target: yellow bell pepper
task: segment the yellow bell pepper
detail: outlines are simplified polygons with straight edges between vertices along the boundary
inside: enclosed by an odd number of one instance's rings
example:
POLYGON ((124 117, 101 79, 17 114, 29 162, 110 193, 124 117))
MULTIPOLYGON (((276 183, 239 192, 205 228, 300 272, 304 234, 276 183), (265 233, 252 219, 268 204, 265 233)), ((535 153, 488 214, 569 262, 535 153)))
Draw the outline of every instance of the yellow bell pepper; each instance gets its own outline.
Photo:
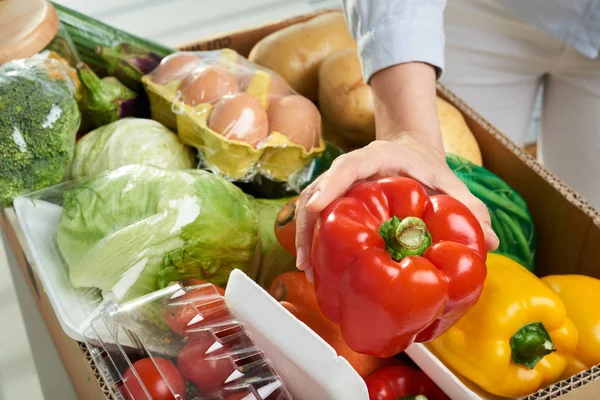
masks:
POLYGON ((600 363, 600 280, 582 275, 553 275, 542 278, 542 281, 552 288, 561 298, 566 306, 568 317, 574 322, 579 334, 579 340, 575 352, 568 359, 567 367, 563 375, 563 380, 600 363))
POLYGON ((558 295, 538 278, 516 262, 502 255, 488 254, 487 265, 488 270, 483 292, 478 303, 462 318, 444 334, 429 343, 429 348, 449 367, 490 393, 506 397, 519 397, 528 395, 559 380, 567 365, 567 359, 577 347, 578 333, 572 321, 568 318, 565 305, 558 295))

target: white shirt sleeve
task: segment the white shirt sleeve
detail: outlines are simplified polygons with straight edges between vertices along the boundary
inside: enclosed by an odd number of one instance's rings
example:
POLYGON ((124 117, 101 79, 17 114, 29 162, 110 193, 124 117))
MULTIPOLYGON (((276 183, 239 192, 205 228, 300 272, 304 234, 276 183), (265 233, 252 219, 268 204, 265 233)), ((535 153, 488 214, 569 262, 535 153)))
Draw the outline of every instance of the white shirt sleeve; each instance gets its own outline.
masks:
POLYGON ((409 62, 423 62, 435 66, 439 77, 444 67, 444 51, 445 39, 443 21, 443 17, 446 0, 342 0, 344 11, 349 28, 357 43, 364 79, 369 82, 373 74, 383 69, 397 64, 409 62))

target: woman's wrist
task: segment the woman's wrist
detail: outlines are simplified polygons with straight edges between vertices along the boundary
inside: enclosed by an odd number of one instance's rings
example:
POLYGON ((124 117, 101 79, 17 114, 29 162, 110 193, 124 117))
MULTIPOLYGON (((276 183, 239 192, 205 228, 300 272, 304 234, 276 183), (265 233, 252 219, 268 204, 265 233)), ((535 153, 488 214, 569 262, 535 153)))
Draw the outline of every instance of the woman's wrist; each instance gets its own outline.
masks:
POLYGON ((434 67, 426 63, 413 62, 393 66, 380 71, 374 74, 370 82, 373 94, 377 139, 382 140, 395 140, 405 136, 410 136, 422 144, 431 146, 443 154, 443 148, 437 115, 436 102, 436 72, 434 67))

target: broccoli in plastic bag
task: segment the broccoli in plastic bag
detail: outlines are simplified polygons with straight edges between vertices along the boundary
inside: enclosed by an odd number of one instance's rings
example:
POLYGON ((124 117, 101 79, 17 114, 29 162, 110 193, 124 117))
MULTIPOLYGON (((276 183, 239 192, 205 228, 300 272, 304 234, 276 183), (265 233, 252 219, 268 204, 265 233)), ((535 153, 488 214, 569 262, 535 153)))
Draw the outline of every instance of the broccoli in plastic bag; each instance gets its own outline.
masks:
POLYGON ((73 155, 76 135, 81 120, 76 99, 77 83, 73 80, 67 66, 59 60, 50 56, 49 51, 27 59, 11 61, 0 66, 0 206, 7 207, 11 205, 14 198, 21 194, 41 189, 61 182, 68 173, 73 155))
POLYGON ((202 279, 218 285, 225 285, 232 269, 239 268, 266 287, 276 275, 294 268, 294 261, 273 238, 273 224, 278 210, 287 200, 257 200, 245 194, 233 184, 219 176, 203 170, 169 170, 143 165, 131 165, 90 178, 64 194, 63 212, 57 228, 57 245, 66 263, 71 283, 76 288, 93 287, 112 292, 119 299, 128 300, 147 294, 178 280, 192 278, 202 279))

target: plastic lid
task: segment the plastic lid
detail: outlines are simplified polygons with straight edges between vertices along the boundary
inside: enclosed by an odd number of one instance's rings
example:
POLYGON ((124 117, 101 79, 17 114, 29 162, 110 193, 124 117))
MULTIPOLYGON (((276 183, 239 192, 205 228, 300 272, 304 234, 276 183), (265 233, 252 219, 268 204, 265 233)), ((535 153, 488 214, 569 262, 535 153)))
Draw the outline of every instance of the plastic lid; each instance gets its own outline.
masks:
POLYGON ((0 64, 14 59, 27 58, 44 49, 52 40, 58 31, 60 24, 58 16, 53 6, 46 0, 2 0, 0 4, 0 64))

